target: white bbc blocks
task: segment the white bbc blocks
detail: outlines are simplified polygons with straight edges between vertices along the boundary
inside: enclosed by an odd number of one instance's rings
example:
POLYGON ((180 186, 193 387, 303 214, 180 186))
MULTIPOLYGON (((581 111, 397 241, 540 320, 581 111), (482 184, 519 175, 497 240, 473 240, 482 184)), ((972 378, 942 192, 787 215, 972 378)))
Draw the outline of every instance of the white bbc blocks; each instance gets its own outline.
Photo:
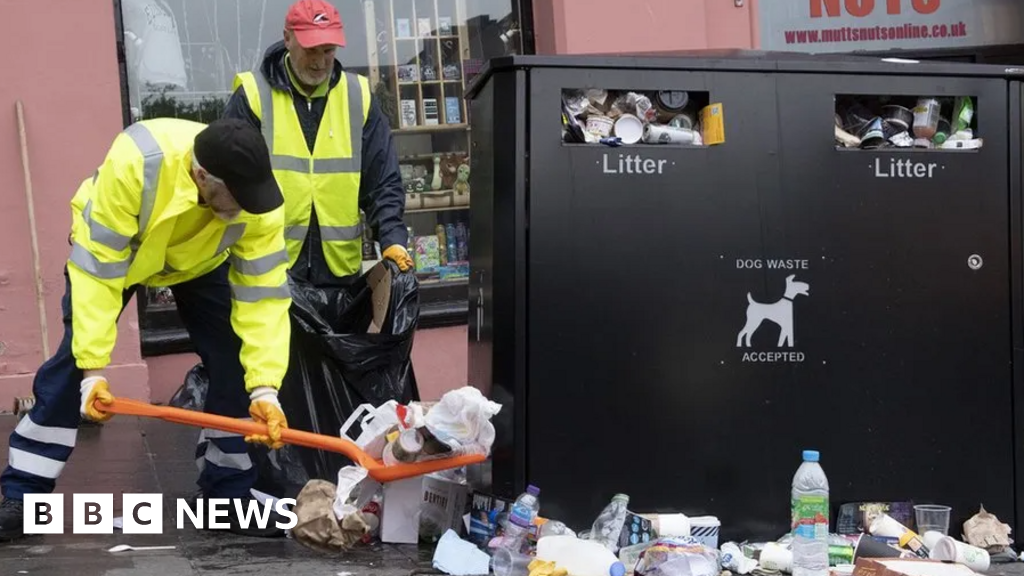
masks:
MULTIPOLYGON (((113 494, 73 494, 70 515, 72 522, 72 534, 111 534, 114 530, 113 521, 116 513, 113 494)), ((24 518, 23 529, 26 534, 64 534, 65 516, 65 494, 24 494, 24 518)), ((163 497, 159 494, 122 494, 123 530, 124 534, 160 534, 163 530, 163 497)))

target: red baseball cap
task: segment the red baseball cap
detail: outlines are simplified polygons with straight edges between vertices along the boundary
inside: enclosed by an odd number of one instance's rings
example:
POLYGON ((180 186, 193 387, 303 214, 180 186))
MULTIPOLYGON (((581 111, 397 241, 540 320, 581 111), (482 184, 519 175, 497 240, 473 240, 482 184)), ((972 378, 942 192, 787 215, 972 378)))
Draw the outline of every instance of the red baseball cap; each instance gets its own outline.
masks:
POLYGON ((286 17, 286 28, 293 31, 299 44, 305 48, 328 44, 340 46, 345 46, 345 38, 340 14, 334 6, 323 0, 299 0, 290 7, 286 17))

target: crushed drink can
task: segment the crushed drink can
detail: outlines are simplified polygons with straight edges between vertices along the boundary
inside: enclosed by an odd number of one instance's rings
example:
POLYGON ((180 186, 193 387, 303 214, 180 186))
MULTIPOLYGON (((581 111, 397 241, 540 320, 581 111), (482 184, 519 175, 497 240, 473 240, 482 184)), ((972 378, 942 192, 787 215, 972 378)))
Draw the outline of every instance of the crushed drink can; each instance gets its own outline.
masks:
POLYGON ((644 126, 643 142, 650 144, 693 144, 696 138, 693 130, 676 126, 648 124, 644 126))

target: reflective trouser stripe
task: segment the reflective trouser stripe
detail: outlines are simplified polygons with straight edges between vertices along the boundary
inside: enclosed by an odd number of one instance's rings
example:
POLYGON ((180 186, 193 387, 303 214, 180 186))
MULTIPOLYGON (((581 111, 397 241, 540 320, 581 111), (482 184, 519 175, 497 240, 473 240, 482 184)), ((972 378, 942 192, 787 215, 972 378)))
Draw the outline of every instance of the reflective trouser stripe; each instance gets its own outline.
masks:
POLYGON ((61 445, 70 448, 74 448, 76 444, 77 430, 70 428, 64 428, 49 426, 42 426, 34 423, 31 418, 31 413, 22 418, 15 430, 16 433, 26 439, 40 443, 61 445))
POLYGON ((199 470, 204 471, 206 463, 223 468, 243 471, 252 468, 253 464, 248 454, 248 447, 244 440, 243 436, 233 433, 210 429, 203 429, 199 438, 196 451, 196 463, 199 470))
POLYGON ((13 469, 45 478, 53 479, 57 479, 65 466, 65 462, 41 456, 12 446, 9 449, 9 464, 13 469))

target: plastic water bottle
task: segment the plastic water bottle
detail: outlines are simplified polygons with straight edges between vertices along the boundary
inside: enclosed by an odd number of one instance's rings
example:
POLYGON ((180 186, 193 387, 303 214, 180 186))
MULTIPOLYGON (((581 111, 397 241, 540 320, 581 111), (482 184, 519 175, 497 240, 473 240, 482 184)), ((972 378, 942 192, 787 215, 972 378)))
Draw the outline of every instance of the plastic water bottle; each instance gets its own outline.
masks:
POLYGON ((521 494, 513 504, 504 527, 503 542, 503 547, 515 551, 520 551, 524 544, 540 509, 539 498, 539 488, 529 485, 525 493, 521 494))
POLYGON ((826 475, 819 463, 820 454, 816 451, 806 449, 803 453, 803 462, 795 474, 792 485, 793 567, 793 576, 827 576, 829 569, 829 487, 826 475))
POLYGON ((590 535, 591 540, 601 544, 614 553, 619 549, 619 538, 625 522, 629 500, 628 495, 618 493, 604 509, 593 524, 590 535))

